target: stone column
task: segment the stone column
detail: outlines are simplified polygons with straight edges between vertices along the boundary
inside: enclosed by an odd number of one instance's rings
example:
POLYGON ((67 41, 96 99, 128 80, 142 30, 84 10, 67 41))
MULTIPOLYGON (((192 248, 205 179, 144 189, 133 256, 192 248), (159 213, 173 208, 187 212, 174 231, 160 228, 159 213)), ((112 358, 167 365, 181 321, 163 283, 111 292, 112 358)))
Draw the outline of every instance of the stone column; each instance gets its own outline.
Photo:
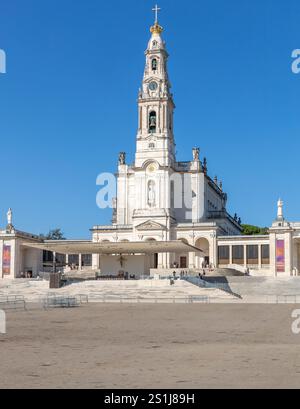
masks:
POLYGON ((247 267, 248 260, 247 259, 247 245, 244 245, 244 266, 247 267))
POLYGON ((188 259, 189 269, 193 269, 197 268, 195 264, 196 257, 196 253, 189 253, 188 259))
POLYGON ((56 252, 53 252, 53 273, 56 273, 56 252))
POLYGON ((210 245, 212 249, 212 256, 211 263, 216 267, 214 268, 218 268, 218 251, 217 236, 216 232, 213 232, 211 235, 211 240, 212 238, 210 245))
POLYGON ((163 253, 159 253, 158 256, 158 269, 162 269, 164 268, 163 253))
POLYGON ((99 270, 100 268, 100 254, 93 254, 92 257, 92 269, 95 270, 99 270))
POLYGON ((272 274, 276 277, 277 276, 276 263, 276 234, 275 232, 271 232, 270 235, 270 271, 274 273, 272 274))
POLYGON ((233 263, 233 246, 231 245, 229 245, 229 264, 232 265, 233 263))
POLYGON ((82 254, 79 254, 79 268, 78 266, 80 272, 82 269, 82 254))
POLYGON ((288 232, 285 235, 285 251, 286 263, 285 265, 286 275, 292 276, 293 264, 293 260, 292 256, 293 252, 293 244, 292 233, 288 232))
POLYGON ((258 246, 258 268, 261 269, 262 269, 262 246, 260 243, 258 246))

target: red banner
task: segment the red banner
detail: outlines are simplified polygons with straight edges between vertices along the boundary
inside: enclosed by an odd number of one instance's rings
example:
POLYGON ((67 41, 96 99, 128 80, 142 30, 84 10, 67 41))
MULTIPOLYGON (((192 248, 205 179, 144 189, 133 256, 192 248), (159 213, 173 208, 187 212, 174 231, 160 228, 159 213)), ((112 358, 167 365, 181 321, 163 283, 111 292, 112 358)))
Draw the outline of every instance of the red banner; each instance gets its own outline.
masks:
POLYGON ((2 267, 3 275, 10 275, 11 273, 11 246, 5 245, 3 247, 3 258, 2 267))

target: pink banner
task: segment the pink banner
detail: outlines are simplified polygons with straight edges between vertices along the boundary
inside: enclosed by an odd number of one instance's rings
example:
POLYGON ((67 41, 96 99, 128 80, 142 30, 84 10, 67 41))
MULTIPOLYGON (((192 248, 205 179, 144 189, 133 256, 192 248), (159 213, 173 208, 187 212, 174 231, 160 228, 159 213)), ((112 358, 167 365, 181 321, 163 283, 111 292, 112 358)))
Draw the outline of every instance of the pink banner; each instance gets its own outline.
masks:
POLYGON ((282 273, 286 272, 285 271, 285 241, 283 240, 277 240, 276 245, 276 266, 277 272, 282 273))
POLYGON ((11 273, 11 246, 5 245, 3 247, 3 258, 2 267, 3 275, 10 275, 11 273))

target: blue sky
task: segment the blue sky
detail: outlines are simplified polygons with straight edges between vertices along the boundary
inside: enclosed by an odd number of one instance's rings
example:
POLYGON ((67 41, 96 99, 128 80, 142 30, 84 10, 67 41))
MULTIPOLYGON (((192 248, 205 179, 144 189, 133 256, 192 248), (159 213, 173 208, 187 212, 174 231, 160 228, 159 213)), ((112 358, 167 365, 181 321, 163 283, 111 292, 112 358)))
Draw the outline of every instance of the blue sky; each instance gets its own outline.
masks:
MULTIPOLYGON (((152 9, 155 0, 102 1, 98 0, 2 0, 0 18, 0 48, 7 53, 7 75, 0 75, 0 150, 1 154, 0 225, 5 225, 5 214, 10 205, 14 211, 14 221, 17 228, 35 233, 46 233, 50 228, 61 227, 68 238, 89 238, 89 228, 95 224, 110 223, 111 212, 98 209, 95 200, 97 191, 96 178, 100 172, 115 172, 119 151, 126 151, 131 162, 134 154, 137 119, 136 101, 144 66, 144 51, 150 35, 149 28, 153 21, 152 9)), ((299 94, 300 76, 291 72, 291 51, 300 47, 299 17, 300 13, 300 0, 232 0, 198 1, 160 0, 162 10, 160 20, 165 29, 164 35, 170 55, 169 69, 177 108, 175 122, 178 160, 190 160, 192 146, 201 147, 201 156, 208 157, 209 173, 222 179, 229 196, 229 211, 238 213, 244 222, 260 225, 270 225, 276 214, 276 201, 280 195, 286 203, 286 218, 300 220, 299 158, 300 148, 299 94)))

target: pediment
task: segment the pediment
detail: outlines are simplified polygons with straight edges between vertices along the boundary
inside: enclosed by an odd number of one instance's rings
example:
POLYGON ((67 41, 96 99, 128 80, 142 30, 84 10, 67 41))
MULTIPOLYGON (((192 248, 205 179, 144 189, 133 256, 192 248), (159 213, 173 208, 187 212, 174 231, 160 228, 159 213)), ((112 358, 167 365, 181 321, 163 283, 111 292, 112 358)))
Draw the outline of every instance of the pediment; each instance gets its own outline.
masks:
POLYGON ((166 227, 159 223, 150 220, 141 224, 136 227, 137 230, 144 230, 142 231, 149 230, 165 230, 166 228, 166 227))

